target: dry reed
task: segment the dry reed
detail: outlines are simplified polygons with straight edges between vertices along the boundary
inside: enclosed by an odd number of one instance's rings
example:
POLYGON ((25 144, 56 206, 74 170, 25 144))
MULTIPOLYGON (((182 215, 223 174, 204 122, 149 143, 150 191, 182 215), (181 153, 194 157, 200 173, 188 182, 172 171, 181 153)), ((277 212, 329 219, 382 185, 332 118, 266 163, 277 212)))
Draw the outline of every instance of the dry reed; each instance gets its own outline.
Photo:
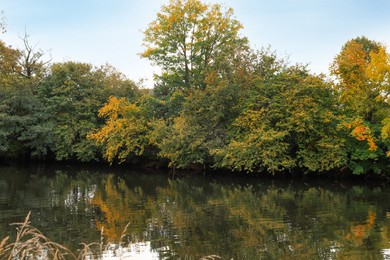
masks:
MULTIPOLYGON (((101 231, 101 238, 100 243, 96 242, 88 244, 84 243, 80 243, 82 247, 77 256, 70 250, 64 246, 52 241, 45 236, 36 228, 31 226, 30 217, 31 213, 30 211, 23 222, 10 224, 16 226, 16 234, 15 241, 11 243, 9 235, 0 241, 0 260, 27 259, 51 259, 55 260, 72 259, 76 260, 87 259, 99 259, 105 250, 107 250, 110 244, 105 245, 104 241, 103 228, 101 231)), ((122 233, 120 238, 119 245, 125 245, 124 240, 126 237, 126 233, 130 223, 127 224, 122 233)))
MULTIPOLYGON (((87 244, 81 243, 82 248, 79 252, 77 256, 70 250, 64 246, 57 243, 53 242, 45 236, 35 227, 31 226, 30 219, 31 211, 25 219, 24 222, 10 224, 16 226, 16 237, 14 242, 10 242, 10 237, 8 236, 1 240, 0 245, 0 260, 33 259, 48 259, 59 260, 72 259, 76 260, 87 259, 101 259, 104 251, 109 249, 110 243, 105 244, 104 241, 103 228, 101 231, 101 239, 99 244, 98 242, 87 244)), ((130 241, 125 241, 128 228, 130 223, 128 223, 122 233, 118 245, 125 247, 130 241)), ((209 255, 202 258, 202 260, 223 259, 216 255, 209 255)))
POLYGON ((75 258, 74 254, 70 250, 63 246, 57 243, 53 242, 45 236, 36 228, 30 225, 30 214, 29 212, 24 222, 11 224, 16 226, 16 237, 14 242, 10 243, 9 241, 9 237, 4 238, 0 244, 0 259, 51 259, 60 260, 64 259, 75 258))

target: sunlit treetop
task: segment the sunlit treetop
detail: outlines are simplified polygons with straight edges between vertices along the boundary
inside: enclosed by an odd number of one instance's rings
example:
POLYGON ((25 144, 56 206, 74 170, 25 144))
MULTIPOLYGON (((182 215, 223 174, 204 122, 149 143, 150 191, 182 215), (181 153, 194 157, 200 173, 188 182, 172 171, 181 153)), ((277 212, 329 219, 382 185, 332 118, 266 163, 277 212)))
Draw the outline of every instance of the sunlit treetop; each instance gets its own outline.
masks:
POLYGON ((185 89, 192 88, 204 88, 204 81, 209 71, 216 67, 224 55, 234 55, 234 51, 236 47, 247 41, 238 35, 242 27, 241 23, 234 18, 233 9, 224 7, 219 4, 207 5, 198 0, 171 0, 169 4, 162 6, 154 21, 150 23, 148 27, 144 32, 144 42, 145 50, 140 56, 147 58, 156 65, 161 67, 163 74, 159 77, 168 80, 179 88, 185 89))
POLYGON ((352 112, 370 122, 377 119, 375 118, 383 106, 388 106, 388 100, 390 91, 390 57, 385 46, 377 42, 369 40, 364 37, 359 37, 349 41, 343 46, 341 51, 335 58, 331 68, 331 73, 337 77, 341 101, 349 107, 352 112))

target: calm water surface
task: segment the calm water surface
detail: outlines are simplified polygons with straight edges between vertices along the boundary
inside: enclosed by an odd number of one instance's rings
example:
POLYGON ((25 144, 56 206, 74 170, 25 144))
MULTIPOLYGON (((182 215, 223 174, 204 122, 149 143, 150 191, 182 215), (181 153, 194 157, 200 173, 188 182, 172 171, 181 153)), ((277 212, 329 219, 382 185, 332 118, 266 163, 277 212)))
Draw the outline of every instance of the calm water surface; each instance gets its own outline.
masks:
POLYGON ((117 253, 141 259, 198 259, 210 255, 217 255, 225 259, 390 259, 390 187, 382 183, 361 184, 344 181, 292 181, 245 179, 236 177, 196 176, 173 176, 160 172, 144 172, 140 171, 67 167, 34 166, 30 167, 0 167, 0 238, 15 235, 15 227, 9 224, 22 221, 31 210, 31 222, 49 238, 70 248, 76 252, 81 243, 101 242, 101 229, 105 243, 111 243, 110 254, 117 253))

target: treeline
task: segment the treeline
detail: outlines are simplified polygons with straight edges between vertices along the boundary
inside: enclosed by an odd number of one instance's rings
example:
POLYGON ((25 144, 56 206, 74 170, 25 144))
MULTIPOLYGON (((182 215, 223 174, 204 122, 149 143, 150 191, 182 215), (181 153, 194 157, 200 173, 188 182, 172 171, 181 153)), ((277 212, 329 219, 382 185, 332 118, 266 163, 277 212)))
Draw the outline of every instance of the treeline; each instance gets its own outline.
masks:
POLYGON ((390 172, 390 109, 389 104, 390 82, 390 56, 383 44, 361 37, 347 41, 335 58, 330 69, 332 77, 311 74, 305 65, 293 64, 279 58, 270 49, 252 50, 246 38, 240 35, 242 25, 234 17, 233 11, 218 4, 210 5, 197 0, 173 1, 163 6, 155 19, 146 29, 144 41, 145 50, 141 55, 161 68, 161 73, 155 76, 155 87, 151 93, 142 92, 137 85, 109 66, 95 68, 87 64, 72 62, 44 64, 41 52, 35 52, 25 40, 25 50, 14 50, 1 41, 0 72, 0 154, 2 158, 24 158, 90 161, 103 159, 111 163, 134 163, 140 160, 151 162, 157 165, 189 169, 209 168, 248 172, 351 172, 355 174, 373 173, 387 176, 390 172))
POLYGON ((24 38, 25 50, 19 50, 6 46, 5 42, 0 42, 0 156, 3 160, 14 159, 34 159, 43 160, 47 159, 88 161, 99 159, 99 147, 92 141, 85 137, 91 130, 102 126, 105 122, 97 116, 97 112, 105 103, 110 96, 124 97, 128 100, 135 101, 140 92, 135 83, 127 79, 112 67, 108 65, 97 68, 92 67, 91 65, 77 62, 69 62, 49 64, 43 61, 43 53, 32 48, 28 42, 27 38, 24 38))

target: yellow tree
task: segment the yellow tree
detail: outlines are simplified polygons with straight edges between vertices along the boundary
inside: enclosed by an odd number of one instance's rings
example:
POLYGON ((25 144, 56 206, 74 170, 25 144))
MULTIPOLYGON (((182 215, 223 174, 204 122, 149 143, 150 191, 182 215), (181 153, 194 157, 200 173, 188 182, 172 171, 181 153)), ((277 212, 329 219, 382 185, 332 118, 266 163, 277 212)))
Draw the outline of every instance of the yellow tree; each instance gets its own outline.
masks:
POLYGON ((149 59, 156 65, 161 67, 162 73, 158 78, 160 82, 158 91, 165 87, 168 94, 172 93, 175 89, 187 89, 191 88, 204 89, 206 85, 204 81, 209 71, 218 66, 221 62, 221 58, 227 55, 233 56, 237 47, 246 43, 246 39, 239 36, 239 32, 242 26, 233 16, 233 10, 223 8, 220 4, 209 5, 205 4, 198 0, 171 0, 169 4, 163 5, 155 20, 150 24, 144 33, 144 45, 146 48, 141 56, 149 59))
POLYGON ((388 98, 389 92, 389 80, 388 71, 389 62, 388 55, 384 46, 374 41, 369 40, 363 36, 349 41, 343 46, 342 50, 336 57, 331 67, 331 72, 337 79, 339 84, 337 86, 340 93, 341 102, 353 113, 372 123, 383 117, 383 108, 389 105, 384 101, 388 98))
POLYGON ((134 104, 129 103, 125 98, 119 98, 111 96, 107 103, 99 111, 99 117, 107 118, 105 125, 99 130, 88 135, 88 138, 103 146, 104 156, 111 164, 116 158, 121 162, 126 161, 131 154, 139 156, 143 154, 147 145, 149 144, 149 140, 146 134, 148 133, 148 122, 139 107, 134 104))
POLYGON ((106 124, 97 132, 88 134, 88 138, 105 147, 105 152, 104 156, 109 162, 113 162, 116 157, 121 161, 125 161, 130 154, 133 153, 140 156, 143 152, 143 147, 142 132, 145 131, 145 125, 140 122, 142 122, 139 108, 133 104, 128 103, 125 98, 119 98, 111 96, 106 105, 99 110, 99 117, 103 117, 107 118, 106 124))
POLYGON ((385 46, 379 43, 368 39, 364 37, 358 37, 347 42, 343 47, 341 51, 335 58, 331 68, 331 72, 336 78, 338 82, 336 86, 340 95, 340 100, 346 116, 344 124, 348 130, 352 140, 350 140, 351 166, 354 172, 361 173, 369 171, 384 172, 388 169, 388 158, 383 158, 384 154, 390 155, 389 152, 390 143, 388 134, 390 109, 389 103, 390 85, 390 58, 385 46))

